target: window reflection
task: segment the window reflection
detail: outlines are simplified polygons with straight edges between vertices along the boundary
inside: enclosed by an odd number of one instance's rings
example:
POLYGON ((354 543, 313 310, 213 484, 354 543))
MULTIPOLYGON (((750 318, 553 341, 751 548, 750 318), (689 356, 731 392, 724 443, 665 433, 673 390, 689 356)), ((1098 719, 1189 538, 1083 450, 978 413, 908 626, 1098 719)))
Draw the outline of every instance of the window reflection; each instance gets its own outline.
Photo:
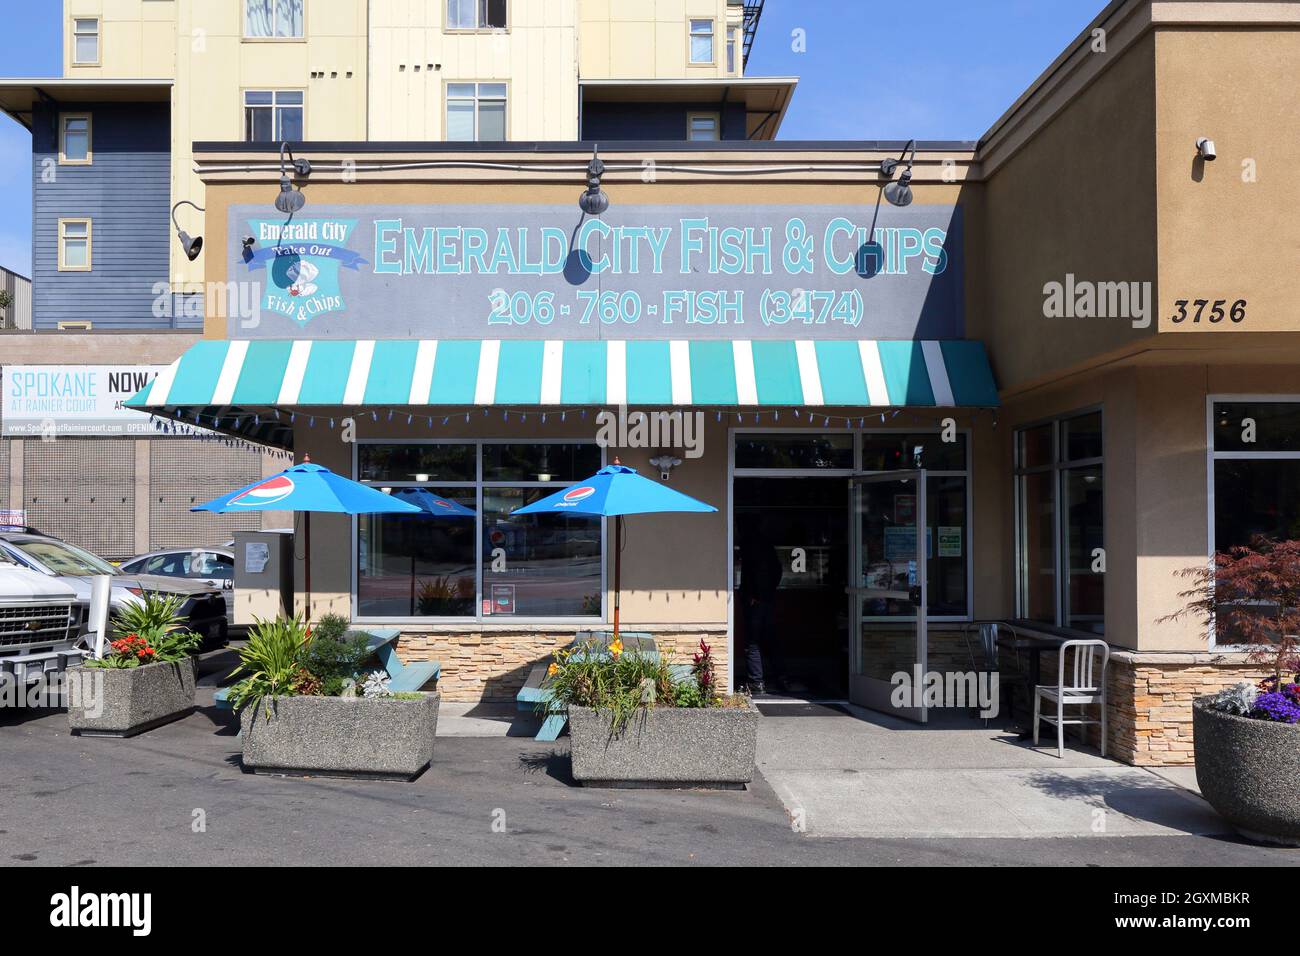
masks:
POLYGON ((599 517, 569 513, 511 516, 511 512, 551 494, 552 488, 513 488, 485 486, 483 494, 484 543, 483 566, 485 612, 493 616, 514 615, 529 617, 598 617, 601 612, 601 526, 599 517))
POLYGON ((473 488, 394 488, 393 495, 423 508, 426 514, 362 515, 358 518, 357 606, 359 615, 379 617, 463 617, 473 615, 476 592, 474 558, 475 518, 439 516, 429 502, 431 493, 473 510, 476 498, 473 488))

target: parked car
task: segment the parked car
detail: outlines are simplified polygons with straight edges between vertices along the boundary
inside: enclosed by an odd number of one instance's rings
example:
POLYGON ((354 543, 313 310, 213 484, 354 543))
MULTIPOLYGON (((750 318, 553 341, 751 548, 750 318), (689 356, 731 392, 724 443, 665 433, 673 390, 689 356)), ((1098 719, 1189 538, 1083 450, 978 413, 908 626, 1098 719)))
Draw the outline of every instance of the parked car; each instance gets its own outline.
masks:
POLYGON ((200 581, 223 590, 228 622, 234 620, 234 552, 230 546, 206 546, 193 548, 178 548, 159 550, 136 556, 121 563, 121 571, 134 574, 144 574, 200 581))
POLYGON ((46 672, 62 670, 80 661, 84 655, 80 645, 88 615, 88 605, 79 599, 77 590, 70 585, 13 562, 0 553, 0 672, 24 684, 38 682, 46 672))
POLYGON ((0 532, 0 551, 19 564, 67 583, 76 591, 78 600, 89 605, 92 576, 109 575, 113 577, 110 601, 110 612, 141 601, 142 596, 148 593, 179 596, 184 600, 179 612, 191 631, 201 636, 205 648, 224 646, 228 638, 228 621, 223 590, 202 581, 125 572, 87 550, 30 529, 21 532, 9 531, 0 532))

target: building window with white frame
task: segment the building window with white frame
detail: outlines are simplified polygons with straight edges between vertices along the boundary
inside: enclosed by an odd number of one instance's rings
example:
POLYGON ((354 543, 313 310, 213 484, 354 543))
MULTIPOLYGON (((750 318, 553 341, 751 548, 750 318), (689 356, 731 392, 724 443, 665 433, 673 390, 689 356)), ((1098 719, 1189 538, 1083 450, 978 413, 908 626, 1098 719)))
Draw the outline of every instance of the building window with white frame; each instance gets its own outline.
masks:
POLYGON ((1249 546, 1254 538, 1261 535, 1279 541, 1300 539, 1300 400, 1261 399, 1213 400, 1211 411, 1211 472, 1212 478, 1211 553, 1224 553, 1234 547, 1249 546))
POLYGON ((304 92, 299 91, 246 90, 243 98, 245 121, 245 142, 301 142, 304 136, 304 92))
POLYGON ((720 139, 720 114, 715 112, 694 112, 687 115, 687 140, 692 141, 716 141, 720 139))
POLYGON ((1101 410, 1090 410, 1019 428, 1015 434, 1017 617, 1022 620, 1097 635, 1104 634, 1104 503, 1103 420, 1101 410))
POLYGON ((503 30, 507 28, 507 0, 446 0, 446 30, 503 30))
POLYGON ((714 50, 714 21, 710 19, 690 19, 689 24, 689 63, 696 65, 711 65, 715 63, 714 50))
POLYGON ((361 619, 408 618, 600 620, 602 613, 603 528, 599 517, 573 514, 513 516, 512 512, 596 472, 601 464, 601 449, 594 442, 560 441, 458 441, 423 443, 362 443, 357 446, 357 478, 422 509, 426 514, 364 515, 357 518, 356 611, 361 619), (443 517, 433 495, 455 502, 474 514, 461 517, 443 517))
POLYGON ((74 65, 98 65, 100 61, 100 20, 96 17, 74 17, 72 23, 73 32, 72 61, 74 65))
POLYGON ((726 69, 729 74, 733 74, 737 73, 738 30, 730 29, 727 35, 727 56, 726 69))
POLYGON ((92 271, 92 220, 88 218, 58 220, 58 271, 92 271))
POLYGON ((249 39, 302 39, 304 35, 304 0, 244 0, 245 15, 244 20, 244 38, 249 39))
POLYGON ((450 82, 446 87, 446 117, 445 138, 450 141, 504 142, 506 138, 507 85, 499 82, 475 83, 450 82))
POLYGON ((91 165, 93 160, 91 134, 91 115, 87 113, 62 113, 59 118, 59 163, 63 165, 91 165))

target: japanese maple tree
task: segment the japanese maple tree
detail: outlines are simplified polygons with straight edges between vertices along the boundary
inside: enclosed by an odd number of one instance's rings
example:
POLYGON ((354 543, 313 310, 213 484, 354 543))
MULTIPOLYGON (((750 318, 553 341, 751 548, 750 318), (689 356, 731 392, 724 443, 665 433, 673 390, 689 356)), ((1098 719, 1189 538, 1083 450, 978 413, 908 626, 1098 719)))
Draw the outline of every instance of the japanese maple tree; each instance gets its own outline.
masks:
POLYGON ((1194 587, 1179 594, 1188 601, 1183 609, 1160 620, 1172 620, 1190 616, 1200 620, 1220 643, 1246 646, 1250 661, 1268 665, 1279 683, 1283 673, 1295 674, 1300 667, 1300 540, 1278 541, 1263 535, 1255 535, 1248 546, 1236 546, 1214 555, 1213 565, 1179 570, 1178 576, 1194 580, 1194 587))

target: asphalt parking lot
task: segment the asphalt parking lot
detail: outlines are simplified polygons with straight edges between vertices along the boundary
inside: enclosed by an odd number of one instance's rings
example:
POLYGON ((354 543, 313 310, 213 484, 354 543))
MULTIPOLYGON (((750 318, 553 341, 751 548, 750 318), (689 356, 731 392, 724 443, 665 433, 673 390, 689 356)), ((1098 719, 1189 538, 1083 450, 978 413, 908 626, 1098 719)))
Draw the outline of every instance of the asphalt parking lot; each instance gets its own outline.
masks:
POLYGON ((1255 847, 1228 836, 1187 835, 1036 839, 896 839, 817 837, 794 832, 780 799, 761 776, 747 791, 592 790, 577 786, 568 776, 567 742, 540 743, 527 737, 439 737, 432 767, 413 784, 247 775, 239 767, 237 726, 230 715, 207 705, 185 719, 128 740, 70 737, 63 712, 12 710, 0 713, 0 828, 7 865, 482 865, 644 864, 773 865, 1028 865, 1231 865, 1292 864, 1294 852, 1255 847))

